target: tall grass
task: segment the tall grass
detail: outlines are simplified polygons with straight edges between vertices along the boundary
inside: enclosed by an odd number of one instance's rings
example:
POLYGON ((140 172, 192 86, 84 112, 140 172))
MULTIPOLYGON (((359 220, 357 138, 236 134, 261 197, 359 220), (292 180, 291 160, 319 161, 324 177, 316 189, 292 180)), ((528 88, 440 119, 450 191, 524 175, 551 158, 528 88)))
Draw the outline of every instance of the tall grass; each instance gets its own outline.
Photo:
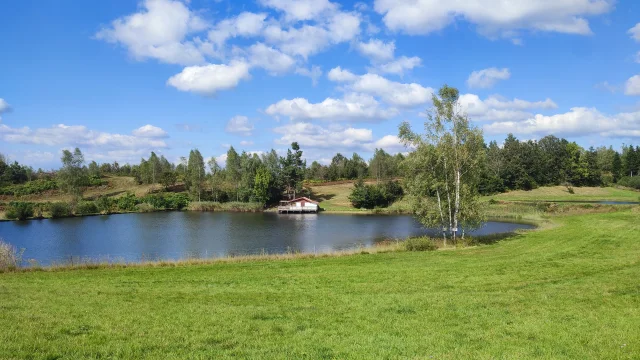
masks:
POLYGON ((23 250, 18 250, 15 246, 5 243, 0 237, 0 272, 11 271, 19 268, 22 261, 22 256, 23 250))

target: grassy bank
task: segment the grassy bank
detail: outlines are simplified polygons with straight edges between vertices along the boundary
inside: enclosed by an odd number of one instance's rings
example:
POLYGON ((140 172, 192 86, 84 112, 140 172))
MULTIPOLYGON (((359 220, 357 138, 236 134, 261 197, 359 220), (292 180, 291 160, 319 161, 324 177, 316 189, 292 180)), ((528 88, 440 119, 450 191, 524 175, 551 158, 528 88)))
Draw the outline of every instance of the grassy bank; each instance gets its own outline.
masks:
POLYGON ((518 190, 486 197, 486 199, 493 199, 507 201, 573 201, 577 202, 584 201, 613 201, 640 202, 640 192, 629 189, 616 188, 610 187, 573 187, 574 194, 571 194, 565 186, 555 186, 553 187, 543 187, 529 191, 518 190))
POLYGON ((295 258, 285 261, 249 261, 173 267, 149 267, 0 274, 0 358, 430 358, 447 359, 470 358, 637 358, 640 354, 640 290, 636 281, 640 275, 640 213, 637 208, 618 212, 554 217, 555 226, 492 245, 451 251, 421 252, 390 252, 339 257, 295 258))

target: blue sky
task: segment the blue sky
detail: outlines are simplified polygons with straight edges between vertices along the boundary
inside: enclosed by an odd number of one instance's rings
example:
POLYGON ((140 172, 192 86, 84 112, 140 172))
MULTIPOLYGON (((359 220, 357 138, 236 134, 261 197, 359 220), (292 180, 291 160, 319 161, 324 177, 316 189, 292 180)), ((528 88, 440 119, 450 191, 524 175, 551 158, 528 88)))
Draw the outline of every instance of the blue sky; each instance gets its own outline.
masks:
POLYGON ((217 157, 222 162, 229 145, 248 151, 284 150, 292 140, 299 142, 308 160, 328 161, 336 153, 361 153, 366 159, 377 146, 394 153, 405 151, 396 137, 399 123, 406 120, 420 128, 433 91, 446 83, 460 89, 462 110, 484 131, 486 140, 503 140, 510 131, 521 139, 536 139, 549 134, 574 140, 583 146, 640 143, 640 2, 634 1, 592 0, 514 1, 478 0, 457 1, 417 0, 380 0, 332 2, 328 0, 207 0, 79 1, 26 0, 1 2, 0 10, 0 152, 35 167, 58 167, 61 149, 80 146, 88 160, 134 162, 154 150, 174 162, 197 146, 205 157, 217 157))

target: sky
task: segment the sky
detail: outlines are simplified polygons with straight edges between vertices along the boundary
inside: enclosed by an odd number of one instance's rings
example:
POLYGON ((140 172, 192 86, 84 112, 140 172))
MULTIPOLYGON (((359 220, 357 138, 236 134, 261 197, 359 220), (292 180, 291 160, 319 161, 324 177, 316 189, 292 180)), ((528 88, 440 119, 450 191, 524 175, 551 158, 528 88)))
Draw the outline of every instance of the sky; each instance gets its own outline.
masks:
POLYGON ((87 161, 137 163, 154 150, 174 163, 197 147, 205 158, 216 157, 222 164, 229 146, 249 152, 285 151, 293 140, 299 143, 308 162, 328 163, 338 151, 348 156, 357 151, 367 160, 376 147, 394 153, 407 151, 397 137, 399 123, 409 121, 416 130, 421 130, 434 92, 445 84, 459 88, 461 108, 484 133, 485 139, 502 142, 509 132, 523 140, 535 140, 547 135, 561 136, 585 146, 640 144, 640 2, 629 0, 448 0, 379 0, 355 1, 303 0, 119 0, 115 1, 25 0, 0 2, 0 152, 12 159, 41 169, 59 168, 62 149, 81 148, 87 161))

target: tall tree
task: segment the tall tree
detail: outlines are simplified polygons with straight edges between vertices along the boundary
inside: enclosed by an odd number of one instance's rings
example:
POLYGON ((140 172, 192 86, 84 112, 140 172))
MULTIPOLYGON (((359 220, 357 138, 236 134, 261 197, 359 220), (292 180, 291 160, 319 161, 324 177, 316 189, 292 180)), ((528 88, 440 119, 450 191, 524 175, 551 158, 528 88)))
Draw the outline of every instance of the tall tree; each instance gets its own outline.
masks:
POLYGON ((425 124, 426 134, 422 135, 413 132, 406 121, 400 127, 400 138, 405 145, 410 145, 416 149, 404 162, 406 170, 405 177, 408 193, 413 195, 413 210, 418 219, 426 226, 441 228, 445 242, 448 236, 455 242, 460 231, 464 236, 464 229, 476 227, 483 218, 482 210, 478 202, 477 188, 478 172, 476 171, 484 156, 482 131, 471 125, 466 114, 460 112, 459 93, 457 89, 445 85, 432 97, 433 107, 429 113, 428 120, 425 124))
POLYGON ((201 201, 202 187, 205 176, 204 161, 202 156, 198 149, 195 149, 190 151, 187 167, 187 174, 189 189, 190 194, 192 199, 197 199, 197 201, 201 201))
POLYGON ((239 201, 239 187, 242 174, 241 171, 241 162, 240 157, 233 147, 232 145, 227 152, 226 166, 226 170, 227 180, 234 184, 236 201, 239 201))
POLYGON ((264 205, 270 198, 270 189, 272 181, 271 174, 269 170, 265 166, 260 166, 257 170, 255 175, 253 191, 253 196, 254 200, 264 205))
POLYGON ((82 196, 82 188, 88 184, 88 177, 87 170, 84 166, 84 157, 79 148, 75 148, 73 153, 68 150, 64 150, 61 159, 63 165, 58 174, 58 178, 61 189, 70 194, 73 195, 75 200, 79 200, 82 196))
POLYGON ((293 142, 290 149, 288 149, 286 157, 282 158, 282 177, 285 191, 289 196, 291 198, 295 198, 297 192, 301 191, 306 167, 306 162, 302 158, 302 152, 297 142, 293 142))

